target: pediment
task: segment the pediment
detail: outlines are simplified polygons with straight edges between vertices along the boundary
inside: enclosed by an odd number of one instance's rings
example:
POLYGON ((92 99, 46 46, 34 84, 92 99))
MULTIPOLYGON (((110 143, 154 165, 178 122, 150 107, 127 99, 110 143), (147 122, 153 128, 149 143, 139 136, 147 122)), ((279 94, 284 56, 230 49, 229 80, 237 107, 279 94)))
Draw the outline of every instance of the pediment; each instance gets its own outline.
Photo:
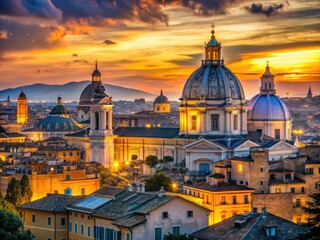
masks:
POLYGON ((195 150, 199 151, 204 150, 204 151, 209 150, 221 150, 225 149, 221 146, 217 144, 216 144, 204 139, 201 139, 197 141, 189 144, 185 146, 184 145, 184 149, 189 150, 195 150))
POLYGON ((285 142, 281 141, 278 142, 278 143, 269 148, 269 150, 275 151, 278 150, 289 150, 296 149, 296 147, 285 142))
POLYGON ((244 150, 248 150, 252 147, 258 147, 260 146, 252 141, 248 140, 246 141, 234 149, 238 151, 244 150))

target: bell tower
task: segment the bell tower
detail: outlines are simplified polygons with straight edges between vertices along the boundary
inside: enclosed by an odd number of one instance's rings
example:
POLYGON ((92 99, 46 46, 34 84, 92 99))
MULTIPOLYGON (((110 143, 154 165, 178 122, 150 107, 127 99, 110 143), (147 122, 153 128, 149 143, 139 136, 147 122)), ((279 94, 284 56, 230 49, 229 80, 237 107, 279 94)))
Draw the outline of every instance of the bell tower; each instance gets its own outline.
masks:
POLYGON ((90 149, 90 162, 93 161, 98 162, 102 164, 106 167, 110 167, 114 160, 114 140, 117 136, 113 135, 112 116, 112 108, 113 110, 112 98, 105 94, 105 89, 103 85, 97 85, 95 92, 96 93, 91 106, 90 107, 90 129, 89 133, 90 149))
POLYGON ((28 108, 27 99, 25 94, 22 90, 21 93, 19 95, 17 102, 17 123, 20 124, 26 125, 28 122, 28 108))

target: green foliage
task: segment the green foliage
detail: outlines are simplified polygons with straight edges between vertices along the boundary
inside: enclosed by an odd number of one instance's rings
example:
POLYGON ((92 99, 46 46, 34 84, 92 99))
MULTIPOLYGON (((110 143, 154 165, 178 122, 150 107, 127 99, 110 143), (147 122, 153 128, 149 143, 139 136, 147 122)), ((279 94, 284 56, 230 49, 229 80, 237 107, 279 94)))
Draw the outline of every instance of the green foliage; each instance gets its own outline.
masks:
POLYGON ((315 193, 317 194, 312 194, 308 196, 313 200, 307 202, 307 206, 303 208, 305 212, 309 215, 308 222, 309 226, 315 227, 319 227, 320 229, 320 193, 315 193))
POLYGON ((164 236, 163 240, 192 240, 192 238, 187 236, 186 234, 178 235, 173 235, 172 233, 168 233, 168 235, 164 235, 164 236))
POLYGON ((1 196, 0 197, 0 209, 2 209, 10 212, 14 214, 18 215, 18 211, 16 210, 15 206, 6 200, 1 196))
POLYGON ((153 167, 158 163, 158 159, 157 156, 153 155, 148 155, 150 156, 147 156, 145 160, 145 164, 149 166, 149 167, 153 167))
POLYGON ((145 184, 146 191, 159 191, 162 186, 163 186, 166 191, 171 191, 172 189, 172 182, 171 178, 165 175, 164 173, 160 172, 146 179, 146 186, 145 184))
POLYGON ((22 200, 21 202, 22 204, 30 202, 32 197, 32 192, 30 183, 29 179, 27 175, 23 175, 23 176, 20 181, 21 196, 22 200))
POLYGON ((104 167, 102 165, 98 167, 98 171, 100 175, 100 179, 101 187, 106 186, 115 186, 122 187, 126 186, 131 183, 125 178, 121 176, 120 175, 110 171, 109 169, 104 167))
POLYGON ((10 181, 7 188, 7 193, 5 197, 5 201, 6 200, 11 203, 15 206, 19 206, 21 203, 22 198, 21 195, 21 191, 20 187, 19 180, 18 180, 13 177, 10 181))
POLYGON ((12 213, 2 209, 0 209, 0 239, 5 240, 32 240, 32 235, 30 231, 24 231, 22 222, 18 215, 16 215, 12 213))
POLYGON ((165 163, 169 162, 173 162, 174 158, 171 156, 164 156, 163 159, 165 163))

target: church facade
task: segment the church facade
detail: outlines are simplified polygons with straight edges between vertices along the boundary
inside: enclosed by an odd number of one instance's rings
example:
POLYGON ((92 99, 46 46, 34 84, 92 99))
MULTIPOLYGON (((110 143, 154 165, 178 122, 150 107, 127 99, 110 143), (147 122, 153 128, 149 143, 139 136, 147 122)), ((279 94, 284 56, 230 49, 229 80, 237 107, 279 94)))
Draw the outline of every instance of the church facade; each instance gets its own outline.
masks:
MULTIPOLYGON (((269 150, 270 160, 283 157, 291 157, 297 155, 297 148, 289 143, 281 144, 281 149, 271 149, 275 142, 285 142, 282 140, 288 139, 291 132, 291 125, 287 124, 290 119, 290 113, 287 109, 288 118, 279 120, 289 130, 277 139, 273 138, 268 131, 256 129, 247 123, 248 115, 248 106, 241 83, 233 72, 225 66, 221 51, 222 46, 216 39, 214 30, 212 30, 210 40, 205 47, 205 59, 201 61, 201 66, 188 78, 182 92, 180 109, 180 128, 159 128, 125 127, 112 128, 112 99, 104 93, 104 88, 101 82, 101 74, 97 67, 92 74, 92 82, 84 90, 80 97, 78 116, 84 120, 90 118, 90 130, 84 130, 64 136, 68 139, 68 143, 86 151, 86 160, 98 162, 108 167, 114 162, 123 163, 138 159, 144 160, 148 155, 156 155, 160 160, 165 156, 172 156, 175 163, 184 163, 188 170, 197 174, 212 172, 217 161, 229 159, 233 157, 244 157, 250 155, 250 147, 260 147, 269 150), (247 130, 249 125, 251 131, 247 130)), ((269 78, 271 85, 266 89, 261 89, 261 94, 268 93, 268 97, 273 94, 274 85, 270 76, 262 76, 269 78)), ((274 118, 268 116, 263 120, 267 125, 273 123, 274 118)), ((269 109, 273 109, 272 101, 269 109)), ((258 107, 264 108, 263 104, 258 107)))

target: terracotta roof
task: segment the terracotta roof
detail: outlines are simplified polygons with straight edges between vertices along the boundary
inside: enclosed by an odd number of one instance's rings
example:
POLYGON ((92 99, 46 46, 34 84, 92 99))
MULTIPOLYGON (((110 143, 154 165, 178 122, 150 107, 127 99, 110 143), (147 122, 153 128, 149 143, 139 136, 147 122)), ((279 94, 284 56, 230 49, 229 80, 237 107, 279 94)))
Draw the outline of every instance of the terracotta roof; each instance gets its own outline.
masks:
POLYGON ((19 206, 19 208, 24 209, 36 210, 54 212, 65 212, 68 210, 65 208, 76 202, 84 198, 86 196, 75 196, 59 194, 51 194, 47 196, 38 200, 24 204, 19 206))
POLYGON ((251 213, 247 214, 241 215, 236 215, 219 223, 210 226, 195 232, 189 235, 194 238, 201 240, 232 240, 239 239, 248 240, 257 239, 261 240, 278 239, 296 239, 300 234, 304 234, 308 232, 306 228, 284 219, 269 213, 251 213), (265 229, 267 227, 275 227, 275 234, 274 238, 267 236, 265 229))
POLYGON ((238 191, 255 190, 253 189, 243 185, 237 185, 233 183, 228 184, 226 183, 222 183, 218 185, 211 185, 206 183, 204 184, 200 184, 186 185, 184 186, 189 187, 201 189, 214 192, 227 191, 238 191))

